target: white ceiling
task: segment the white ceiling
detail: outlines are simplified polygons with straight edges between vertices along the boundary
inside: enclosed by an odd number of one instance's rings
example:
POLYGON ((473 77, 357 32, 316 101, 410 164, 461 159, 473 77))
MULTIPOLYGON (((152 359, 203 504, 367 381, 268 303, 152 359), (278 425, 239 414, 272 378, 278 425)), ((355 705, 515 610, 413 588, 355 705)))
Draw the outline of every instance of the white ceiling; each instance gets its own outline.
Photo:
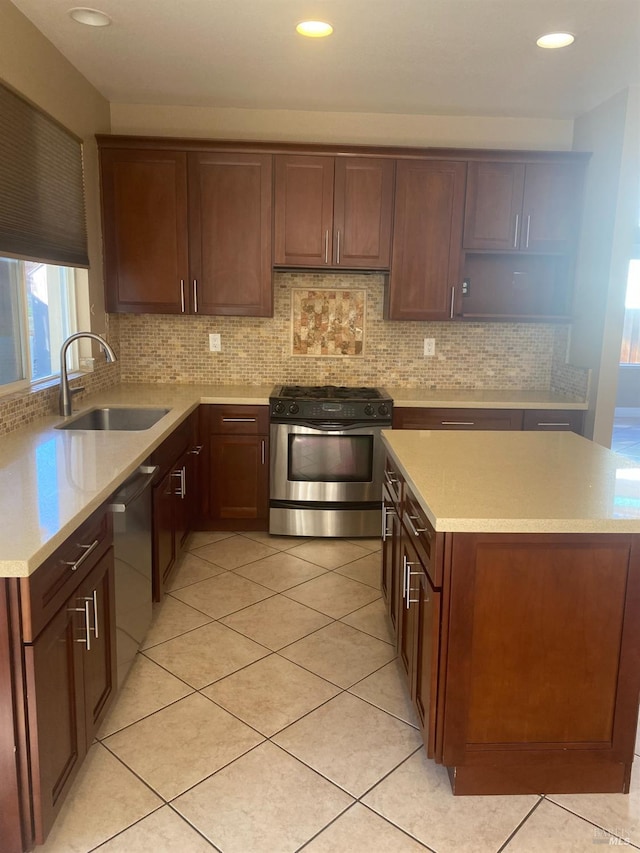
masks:
POLYGON ((361 112, 573 118, 640 80, 640 0, 180 0, 90 0, 90 5, 107 13, 114 23, 105 29, 82 26, 72 21, 66 11, 83 0, 12 0, 109 101, 119 103, 361 112), (295 24, 308 18, 328 20, 334 25, 334 35, 326 39, 305 39, 295 33, 295 24), (575 33, 575 45, 560 51, 543 51, 534 44, 540 33, 560 30, 575 33))

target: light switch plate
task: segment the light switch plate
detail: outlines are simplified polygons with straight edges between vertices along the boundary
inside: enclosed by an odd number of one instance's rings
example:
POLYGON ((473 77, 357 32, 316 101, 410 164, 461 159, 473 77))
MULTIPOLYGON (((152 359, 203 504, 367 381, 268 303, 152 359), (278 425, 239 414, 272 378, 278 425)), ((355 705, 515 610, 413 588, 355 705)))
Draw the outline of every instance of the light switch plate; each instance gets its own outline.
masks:
POLYGON ((209 333, 209 347, 211 352, 221 352, 221 335, 218 333, 209 333))
POLYGON ((423 353, 425 357, 431 357, 435 356, 435 338, 424 338, 424 346, 423 353))

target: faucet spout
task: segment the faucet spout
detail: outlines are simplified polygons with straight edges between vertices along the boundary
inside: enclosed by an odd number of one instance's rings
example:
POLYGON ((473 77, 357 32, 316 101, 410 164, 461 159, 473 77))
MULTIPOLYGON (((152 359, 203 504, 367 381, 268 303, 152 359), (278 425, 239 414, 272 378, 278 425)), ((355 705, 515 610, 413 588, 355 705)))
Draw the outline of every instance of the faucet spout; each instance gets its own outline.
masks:
POLYGON ((68 417, 72 412, 72 404, 71 400, 73 391, 69 386, 68 374, 66 356, 69 345, 74 341, 83 338, 88 338, 96 341, 100 345, 104 352, 106 362, 115 362, 117 358, 112 348, 103 338, 96 334, 89 332, 79 332, 69 336, 62 344, 60 354, 60 399, 59 412, 61 416, 68 417))

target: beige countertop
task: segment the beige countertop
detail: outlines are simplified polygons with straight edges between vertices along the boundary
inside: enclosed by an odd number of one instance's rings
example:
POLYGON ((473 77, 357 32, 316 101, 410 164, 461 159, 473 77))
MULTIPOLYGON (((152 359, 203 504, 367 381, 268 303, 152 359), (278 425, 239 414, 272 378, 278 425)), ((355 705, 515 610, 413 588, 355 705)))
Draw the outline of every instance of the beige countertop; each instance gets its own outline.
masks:
POLYGON ((20 430, 0 438, 0 576, 26 576, 32 573, 80 523, 99 507, 199 403, 267 404, 271 386, 188 386, 124 384, 107 391, 90 395, 82 401, 79 411, 106 405, 166 406, 171 411, 149 429, 141 431, 84 431, 55 429, 65 419, 53 416, 42 419, 20 430))
POLYGON ((640 532, 640 466, 584 438, 569 432, 386 430, 383 434, 384 443, 436 530, 455 532, 579 533, 640 532))
MULTIPOLYGON (((106 405, 133 405, 171 408, 170 412, 150 429, 136 432, 59 430, 54 428, 64 420, 57 416, 46 417, 0 439, 0 517, 2 521, 0 544, 0 576, 28 576, 96 509, 100 506, 199 403, 221 404, 226 403, 266 405, 273 386, 152 385, 124 384, 106 391, 87 396, 78 411, 106 405)), ((398 406, 476 406, 512 408, 586 408, 580 404, 543 392, 434 391, 396 388, 389 389, 398 406)))
POLYGON ((386 389, 394 401, 394 405, 398 407, 465 408, 574 410, 586 410, 588 406, 587 402, 577 400, 572 397, 547 391, 483 390, 459 389, 448 389, 433 390, 422 388, 398 388, 386 386, 386 389))

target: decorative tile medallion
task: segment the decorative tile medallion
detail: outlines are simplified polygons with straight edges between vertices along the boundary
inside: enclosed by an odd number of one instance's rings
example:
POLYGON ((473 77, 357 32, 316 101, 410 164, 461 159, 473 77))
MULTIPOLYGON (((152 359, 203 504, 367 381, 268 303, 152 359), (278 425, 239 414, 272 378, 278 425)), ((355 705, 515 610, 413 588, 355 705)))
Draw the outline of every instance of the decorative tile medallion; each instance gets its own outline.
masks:
POLYGON ((293 288, 292 293, 292 355, 297 356, 329 357, 364 356, 364 327, 366 296, 366 290, 337 289, 329 290, 306 290, 293 288))

